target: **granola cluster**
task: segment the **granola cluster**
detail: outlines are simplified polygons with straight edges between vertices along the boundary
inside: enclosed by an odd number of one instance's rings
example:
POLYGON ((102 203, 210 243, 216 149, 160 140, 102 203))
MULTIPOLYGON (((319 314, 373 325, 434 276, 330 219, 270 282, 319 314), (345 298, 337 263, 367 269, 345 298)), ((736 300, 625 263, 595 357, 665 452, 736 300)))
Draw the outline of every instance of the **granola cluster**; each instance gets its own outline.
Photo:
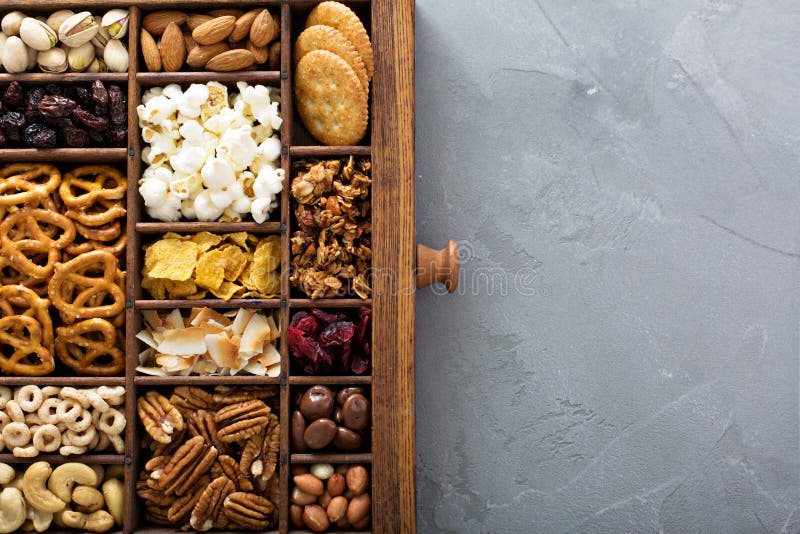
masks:
POLYGON ((371 231, 370 208, 371 163, 369 158, 350 158, 325 160, 300 160, 294 166, 296 176, 292 181, 291 192, 296 201, 295 216, 300 229, 292 235, 293 272, 290 278, 292 284, 313 299, 357 295, 363 299, 369 298, 371 291, 369 272, 371 261, 371 231))

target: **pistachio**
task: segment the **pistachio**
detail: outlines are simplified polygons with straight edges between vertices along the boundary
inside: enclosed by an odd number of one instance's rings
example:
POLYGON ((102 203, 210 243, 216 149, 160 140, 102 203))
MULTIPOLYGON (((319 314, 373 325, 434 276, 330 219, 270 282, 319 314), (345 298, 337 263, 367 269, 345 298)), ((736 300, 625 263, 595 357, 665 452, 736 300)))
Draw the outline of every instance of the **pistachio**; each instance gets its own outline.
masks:
POLYGON ((105 63, 102 59, 96 57, 85 71, 89 73, 93 73, 108 72, 108 69, 105 63))
POLYGON ((3 65, 2 60, 2 52, 8 38, 4 33, 0 32, 0 67, 1 69, 3 65))
POLYGON ((16 36, 10 36, 7 40, 3 48, 2 55, 2 63, 8 73, 20 73, 27 70, 28 62, 28 49, 22 40, 16 36))
POLYGON ((100 26, 96 18, 86 11, 71 16, 62 23, 59 29, 59 37, 62 42, 70 47, 78 47, 90 41, 97 34, 100 26))
POLYGON ((68 56, 69 69, 74 72, 81 72, 87 69, 95 58, 95 49, 91 42, 87 42, 80 46, 69 49, 68 56))
POLYGON ((27 70, 31 70, 36 66, 38 57, 38 51, 26 46, 26 49, 28 61, 27 66, 27 70))
POLYGON ((125 72, 128 70, 129 62, 129 56, 128 51, 124 45, 118 40, 111 39, 107 44, 103 54, 103 58, 110 72, 125 72))
POLYGON ((34 18, 26 17, 22 22, 19 31, 20 37, 26 45, 35 50, 40 51, 45 51, 51 49, 58 41, 56 33, 45 23, 34 18))
POLYGON ((62 48, 54 47, 49 50, 39 53, 37 60, 40 68, 43 72, 54 73, 60 73, 66 71, 68 67, 67 54, 62 48))
POLYGON ((63 10, 59 10, 51 14, 48 18, 46 22, 48 26, 58 33, 60 27, 63 22, 75 14, 72 10, 65 9, 63 10))
POLYGON ((101 26, 95 36, 90 41, 95 45, 96 49, 99 48, 98 53, 102 53, 102 51, 105 47, 109 40, 111 40, 109 34, 101 26))
POLYGON ((19 30, 23 20, 27 17, 25 14, 19 11, 12 11, 4 16, 0 22, 0 28, 2 28, 2 32, 8 36, 19 36, 19 30))
POLYGON ((101 26, 108 34, 113 39, 122 39, 128 33, 129 19, 129 14, 127 10, 119 9, 112 9, 102 17, 101 26))

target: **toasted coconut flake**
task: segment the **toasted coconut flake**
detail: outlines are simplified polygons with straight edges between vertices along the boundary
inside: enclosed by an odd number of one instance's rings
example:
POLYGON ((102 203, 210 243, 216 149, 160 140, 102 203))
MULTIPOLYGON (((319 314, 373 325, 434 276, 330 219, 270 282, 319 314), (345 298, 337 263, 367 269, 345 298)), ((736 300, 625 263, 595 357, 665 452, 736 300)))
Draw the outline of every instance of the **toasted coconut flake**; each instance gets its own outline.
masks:
POLYGON ((195 360, 195 357, 183 357, 171 354, 159 354, 156 358, 157 364, 161 366, 169 373, 179 372, 184 370, 191 369, 195 360))
POLYGON ((212 360, 220 367, 234 368, 238 369, 240 365, 238 358, 239 351, 237 346, 224 334, 205 335, 205 343, 212 360))
POLYGON ((279 363, 269 367, 267 370, 267 376, 272 377, 276 377, 280 376, 281 368, 280 364, 279 363))
POLYGON ((153 376, 167 376, 167 372, 163 369, 159 367, 155 367, 137 366, 136 371, 143 374, 153 376))
POLYGON ((140 365, 143 365, 151 361, 155 352, 154 349, 149 348, 139 353, 138 358, 140 365))
POLYGON ((276 324, 272 316, 270 315, 266 317, 266 319, 269 325, 271 332, 270 336, 268 339, 270 342, 280 337, 280 329, 276 324))
POLYGON ((197 309, 197 313, 190 315, 190 319, 189 324, 192 326, 200 326, 207 322, 213 322, 224 327, 228 326, 232 323, 228 318, 216 311, 206 307, 206 308, 197 309))
POLYGON ((267 344, 264 351, 257 358, 263 365, 269 367, 276 364, 280 364, 281 358, 279 351, 271 344, 267 344))
POLYGON ((164 319, 164 327, 171 329, 182 329, 186 326, 183 318, 179 309, 175 309, 167 315, 164 319))
POLYGON ((158 344, 153 338, 151 333, 147 330, 143 330, 137 333, 135 337, 153 349, 157 349, 158 344))
POLYGON ((232 332, 234 336, 242 336, 243 333, 252 316, 256 313, 252 310, 243 308, 240 308, 233 322, 232 327, 232 332))
POLYGON ((256 358, 252 358, 242 370, 251 374, 261 376, 266 376, 268 368, 263 365, 256 358))
POLYGON ((254 314, 248 322, 241 339, 240 350, 245 351, 261 351, 265 340, 269 338, 271 332, 269 324, 265 317, 260 314, 254 314))
POLYGON ((157 310, 143 310, 142 313, 143 319, 150 328, 154 330, 162 327, 163 325, 161 318, 158 314, 157 310))
POLYGON ((204 339, 205 335, 204 329, 200 327, 185 328, 165 331, 164 336, 164 341, 160 343, 157 349, 160 353, 176 355, 195 355, 205 353, 207 350, 204 339))

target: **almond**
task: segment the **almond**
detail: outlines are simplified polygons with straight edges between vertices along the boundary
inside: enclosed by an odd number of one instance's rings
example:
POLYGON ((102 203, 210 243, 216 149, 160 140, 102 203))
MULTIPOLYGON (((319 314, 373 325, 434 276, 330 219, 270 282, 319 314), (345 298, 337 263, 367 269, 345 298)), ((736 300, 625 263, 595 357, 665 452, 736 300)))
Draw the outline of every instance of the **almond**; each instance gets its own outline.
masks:
POLYGON ((253 54, 249 50, 235 49, 217 55, 210 60, 206 65, 207 70, 219 72, 226 72, 246 69, 254 65, 255 61, 253 54))
POLYGON ((250 52, 252 52, 255 58, 255 63, 262 64, 266 62, 269 56, 269 50, 267 46, 258 47, 252 44, 252 40, 248 39, 246 47, 250 52))
POLYGON ((167 72, 175 72, 180 70, 183 66, 186 55, 186 50, 183 36, 178 26, 174 23, 170 23, 165 30, 162 37, 160 47, 161 58, 163 69, 167 72))
POLYGON ((268 58, 268 66, 269 70, 275 71, 280 70, 281 58, 281 44, 280 39, 270 45, 269 49, 268 58))
POLYGON ((166 11, 158 11, 147 14, 142 21, 142 27, 148 31, 151 35, 160 36, 162 35, 170 23, 174 23, 179 26, 186 22, 187 16, 185 13, 178 11, 164 10, 166 11))
POLYGON ((243 10, 236 9, 232 9, 218 9, 207 12, 211 17, 232 16, 238 18, 244 14, 243 10))
POLYGON ((207 63, 213 58, 218 55, 229 50, 228 44, 221 42, 210 45, 199 45, 189 51, 186 62, 192 69, 201 69, 205 68, 207 63))
POLYGON ((249 35, 252 24, 256 17, 263 10, 259 9, 254 9, 241 16, 236 20, 233 31, 230 36, 230 42, 237 42, 242 40, 249 35))
POLYGON ((279 35, 279 30, 277 25, 267 9, 261 11, 253 22, 250 31, 250 39, 254 46, 260 47, 266 45, 273 40, 279 35))
POLYGON ((185 48, 188 53, 199 45, 194 41, 194 40, 190 32, 183 32, 183 36, 185 48))
POLYGON ((146 30, 142 28, 140 38, 140 45, 144 61, 148 71, 153 72, 161 71, 161 56, 157 45, 151 34, 146 30))
POLYGON ((203 45, 210 45, 221 41, 228 37, 233 30, 236 18, 229 15, 217 17, 202 24, 193 30, 192 35, 197 43, 203 45))
POLYGON ((192 31, 202 24, 211 20, 214 18, 213 16, 201 14, 190 14, 186 21, 186 25, 190 31, 192 31))

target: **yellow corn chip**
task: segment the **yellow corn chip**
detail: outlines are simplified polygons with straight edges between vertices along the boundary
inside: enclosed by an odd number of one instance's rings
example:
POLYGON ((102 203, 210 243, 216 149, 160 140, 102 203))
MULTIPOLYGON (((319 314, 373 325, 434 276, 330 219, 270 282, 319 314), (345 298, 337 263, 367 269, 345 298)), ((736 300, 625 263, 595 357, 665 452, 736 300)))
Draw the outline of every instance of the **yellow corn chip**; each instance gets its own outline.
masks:
POLYGON ((214 247, 223 241, 223 237, 209 232, 201 232, 195 235, 190 239, 198 245, 200 252, 204 252, 214 247))
POLYGON ((162 236, 162 239, 169 239, 188 240, 190 236, 185 236, 178 234, 174 232, 168 232, 162 236))
POLYGON ((197 300, 206 298, 207 292, 206 290, 201 290, 196 293, 192 295, 187 296, 186 298, 192 300, 197 300))
POLYGON ((233 283, 228 281, 223 281, 217 290, 211 289, 210 288, 210 292, 217 297, 227 301, 231 299, 237 291, 241 290, 242 286, 233 283))
POLYGON ((144 275, 154 278, 159 278, 177 281, 185 281, 191 278, 197 260, 198 248, 194 242, 171 239, 161 239, 146 248, 144 275))
POLYGON ((198 285, 209 289, 213 291, 219 289, 223 282, 227 260, 224 253, 220 250, 211 250, 201 255, 197 263, 195 279, 198 285))
POLYGON ((181 299, 186 298, 196 293, 198 289, 194 281, 190 280, 178 282, 176 281, 166 280, 165 283, 166 290, 170 298, 175 299, 181 299))
POLYGON ((150 293, 153 298, 161 300, 166 298, 165 287, 165 280, 152 278, 148 276, 144 276, 141 283, 142 288, 146 290, 150 293))
POLYGON ((259 241, 254 254, 255 269, 259 270, 263 269, 267 272, 274 271, 280 267, 281 254, 280 253, 280 240, 279 236, 271 235, 259 241))
POLYGON ((226 280, 235 281, 240 277, 247 264, 247 258, 244 252, 238 246, 227 244, 220 247, 218 250, 223 253, 226 259, 225 272, 224 277, 226 280))
POLYGON ((266 282, 262 290, 265 297, 272 297, 280 295, 280 281, 281 283, 280 274, 274 271, 267 273, 265 282, 266 282))
POLYGON ((239 232, 226 234, 224 237, 234 243, 248 252, 250 251, 250 247, 248 246, 247 241, 248 234, 245 232, 239 232))

